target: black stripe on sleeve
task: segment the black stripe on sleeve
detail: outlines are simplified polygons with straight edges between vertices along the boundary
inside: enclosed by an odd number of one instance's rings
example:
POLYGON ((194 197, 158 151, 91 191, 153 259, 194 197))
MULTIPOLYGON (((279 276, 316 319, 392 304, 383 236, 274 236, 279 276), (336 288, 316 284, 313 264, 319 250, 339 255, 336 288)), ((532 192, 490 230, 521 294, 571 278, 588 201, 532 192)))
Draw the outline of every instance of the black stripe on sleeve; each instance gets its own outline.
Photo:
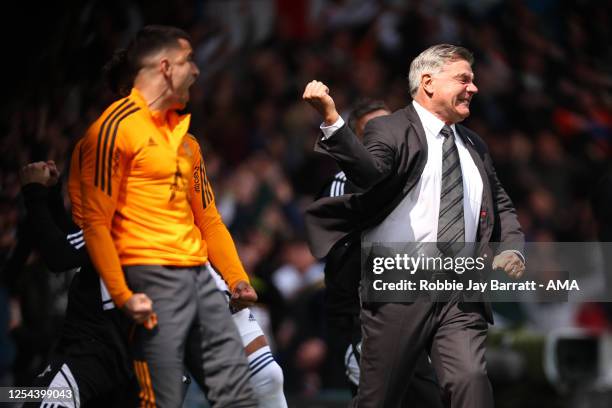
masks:
POLYGON ((109 152, 107 167, 107 176, 108 182, 107 189, 107 193, 110 197, 112 194, 112 181, 111 183, 112 169, 113 153, 115 146, 115 142, 118 129, 121 122, 126 118, 141 109, 137 107, 130 110, 124 114, 114 123, 113 135, 111 141, 109 152))
POLYGON ((210 197, 208 187, 208 181, 205 166, 204 168, 204 164, 202 164, 203 177, 202 186, 203 189, 205 193, 206 201, 206 207, 209 205, 210 201, 210 197))
POLYGON ((206 200, 206 202, 204 208, 208 207, 208 206, 213 200, 213 196, 211 188, 209 181, 207 177, 206 170, 204 164, 202 163, 202 187, 206 200))
POLYGON ((206 186, 207 194, 209 198, 209 205, 213 200, 213 194, 211 185, 208 181, 208 178, 206 181, 206 186))
POLYGON ((200 164, 200 193, 202 196, 202 208, 204 208, 208 207, 208 197, 206 194, 205 189, 206 191, 206 186, 204 180, 204 172, 203 168, 204 166, 201 161, 200 164))
POLYGON ((105 130, 105 134, 104 139, 102 146, 102 157, 100 163, 100 187, 102 191, 106 190, 106 181, 105 176, 106 170, 105 166, 107 153, 111 155, 107 148, 108 148, 111 130, 119 117, 127 110, 131 108, 134 104, 134 102, 130 102, 120 110, 112 117, 105 130))
POLYGON ((112 116, 128 102, 127 98, 122 102, 106 117, 101 126, 99 131, 96 152, 96 162, 95 177, 94 181, 96 188, 99 184, 99 173, 100 157, 100 153, 102 142, 102 136, 107 123, 112 116))

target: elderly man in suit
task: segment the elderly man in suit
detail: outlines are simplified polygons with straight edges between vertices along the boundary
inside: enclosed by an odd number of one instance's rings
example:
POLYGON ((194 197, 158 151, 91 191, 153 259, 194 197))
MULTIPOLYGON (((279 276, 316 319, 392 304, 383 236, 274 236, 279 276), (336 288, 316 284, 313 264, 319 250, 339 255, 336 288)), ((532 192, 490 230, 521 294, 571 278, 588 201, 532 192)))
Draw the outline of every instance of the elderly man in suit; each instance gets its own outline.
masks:
MULTIPOLYGON (((302 97, 323 116, 322 134, 315 149, 333 156, 349 180, 365 192, 318 200, 306 210, 307 225, 312 252, 319 257, 325 256, 336 243, 361 234, 362 240, 385 242, 437 242, 443 253, 450 247, 472 242, 481 253, 491 242, 501 242, 506 249, 495 256, 492 267, 503 270, 511 277, 519 278, 524 273, 524 259, 520 252, 524 239, 513 205, 498 179, 485 143, 479 136, 459 123, 469 116, 471 99, 478 92, 472 70, 473 56, 466 48, 441 43, 430 47, 414 59, 410 65, 409 82, 412 103, 390 115, 371 120, 366 127, 363 145, 339 116, 327 86, 317 80, 308 83, 302 97)), ((493 407, 492 389, 486 373, 485 340, 492 315, 489 303, 467 302, 458 291, 446 302, 416 302, 363 304, 361 314, 363 340, 359 391, 352 405, 360 407, 398 407, 405 382, 410 376, 419 355, 424 348, 429 354, 446 401, 454 408, 493 407)))

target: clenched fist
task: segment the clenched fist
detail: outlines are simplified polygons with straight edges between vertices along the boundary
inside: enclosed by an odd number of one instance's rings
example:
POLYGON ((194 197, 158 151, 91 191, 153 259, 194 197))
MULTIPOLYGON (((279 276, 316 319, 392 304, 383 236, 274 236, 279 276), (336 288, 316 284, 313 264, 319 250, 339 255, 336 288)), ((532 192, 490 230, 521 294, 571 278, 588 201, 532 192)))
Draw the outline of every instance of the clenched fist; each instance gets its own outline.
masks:
POLYGON ((257 300, 257 295, 254 289, 250 284, 245 281, 239 281, 236 285, 233 292, 231 296, 230 303, 235 310, 240 310, 246 307, 252 306, 257 300))
POLYGON ((315 80, 308 83, 303 94, 303 99, 311 105, 316 110, 320 113, 324 120, 324 123, 327 127, 333 124, 338 120, 339 116, 333 99, 329 94, 329 88, 321 82, 315 80))
POLYGON ((135 293, 129 298, 123 307, 124 312, 134 321, 139 324, 143 324, 147 322, 154 313, 153 310, 153 302, 146 294, 142 293, 135 293))
POLYGON ((46 162, 36 162, 30 163, 22 167, 20 174, 20 180, 22 186, 27 184, 38 183, 50 188, 57 183, 59 179, 59 172, 54 161, 50 160, 46 162))

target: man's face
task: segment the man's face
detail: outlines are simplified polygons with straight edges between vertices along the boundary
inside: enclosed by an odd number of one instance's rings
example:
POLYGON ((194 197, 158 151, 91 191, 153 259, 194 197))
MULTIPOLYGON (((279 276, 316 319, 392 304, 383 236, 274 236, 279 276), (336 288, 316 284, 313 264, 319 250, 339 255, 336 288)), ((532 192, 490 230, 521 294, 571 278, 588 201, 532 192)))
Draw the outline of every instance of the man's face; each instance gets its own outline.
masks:
POLYGON ((424 78, 424 85, 426 92, 431 95, 431 101, 434 112, 443 120, 447 123, 455 123, 460 122, 469 116, 470 112, 469 107, 473 95, 477 93, 478 89, 473 82, 474 76, 471 66, 466 60, 457 60, 449 62, 443 66, 441 72, 430 76, 429 81, 424 78))
POLYGON ((195 81, 199 74, 199 70, 193 60, 193 51, 190 43, 184 39, 179 39, 179 48, 172 48, 168 55, 169 69, 168 73, 175 101, 175 109, 183 109, 189 100, 189 90, 191 86, 195 81))
POLYGON ((367 123, 372 119, 390 114, 390 112, 384 109, 380 109, 368 113, 360 117, 357 121, 355 127, 356 135, 361 139, 363 138, 364 130, 367 123))

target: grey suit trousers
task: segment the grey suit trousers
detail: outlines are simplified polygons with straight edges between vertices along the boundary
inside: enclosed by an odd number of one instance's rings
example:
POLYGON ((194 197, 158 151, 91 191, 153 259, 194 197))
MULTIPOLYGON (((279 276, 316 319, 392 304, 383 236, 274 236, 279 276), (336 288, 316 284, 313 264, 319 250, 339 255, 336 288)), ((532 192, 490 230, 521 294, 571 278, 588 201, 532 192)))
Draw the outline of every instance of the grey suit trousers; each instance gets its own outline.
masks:
MULTIPOLYGON (((363 338, 361 358, 361 374, 358 394, 352 402, 351 407, 368 408, 392 408, 399 407, 408 381, 419 357, 424 349, 428 352, 440 384, 442 397, 447 406, 454 408, 493 408, 493 393, 486 371, 485 346, 488 324, 484 317, 483 304, 454 301, 444 302, 432 302, 420 299, 412 303, 391 303, 373 304, 361 310, 361 319, 363 338)), ((452 297, 459 297, 458 293, 452 297)))

